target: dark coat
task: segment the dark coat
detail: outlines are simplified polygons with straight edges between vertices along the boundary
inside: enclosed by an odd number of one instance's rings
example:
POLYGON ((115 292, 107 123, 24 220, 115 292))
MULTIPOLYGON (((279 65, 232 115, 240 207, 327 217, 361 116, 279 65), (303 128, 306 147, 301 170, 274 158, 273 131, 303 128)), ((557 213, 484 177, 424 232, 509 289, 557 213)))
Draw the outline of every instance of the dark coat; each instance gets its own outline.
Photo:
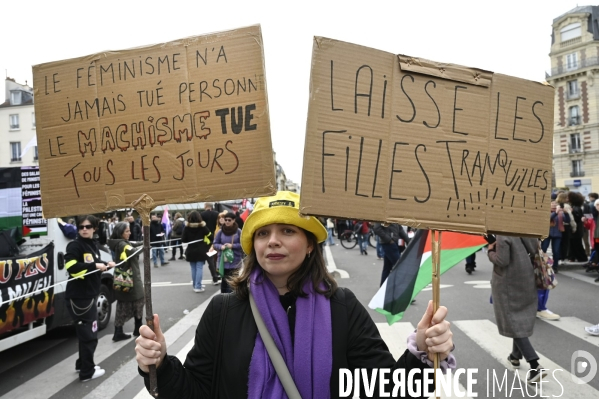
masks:
POLYGON ((182 243, 193 242, 191 241, 202 240, 199 242, 189 244, 185 252, 185 259, 189 262, 195 262, 208 260, 207 252, 209 251, 212 240, 212 234, 207 227, 205 222, 199 223, 190 223, 184 227, 183 233, 181 239, 182 243))
POLYGON ((208 226, 209 231, 215 234, 216 226, 218 221, 218 217, 219 213, 217 211, 213 210, 206 210, 200 213, 202 219, 206 224, 207 228, 208 226))
POLYGON ((133 241, 142 241, 143 239, 142 233, 142 229, 140 225, 134 221, 129 223, 131 233, 130 240, 133 241))
MULTIPOLYGON (((331 352, 333 361, 330 388, 331 398, 339 398, 339 368, 348 368, 405 368, 407 377, 409 370, 416 368, 422 370, 429 367, 407 350, 396 362, 381 337, 375 324, 366 310, 349 289, 341 288, 331 297, 332 348, 331 352)), ((214 297, 208 306, 196 330, 194 347, 188 352, 184 367, 176 357, 167 355, 157 371, 158 385, 161 398, 210 398, 215 353, 217 349, 215 343, 220 319, 223 294, 214 297)), ((233 294, 224 294, 231 295, 224 330, 218 387, 218 398, 247 398, 249 367, 257 333, 257 329, 248 300, 241 300, 233 294)), ((145 385, 149 390, 149 375, 140 371, 145 380, 145 385)), ((378 397, 378 388, 374 388, 375 397, 378 397)))
POLYGON ((139 256, 141 252, 131 257, 132 254, 136 252, 136 248, 144 244, 140 242, 133 244, 123 239, 111 239, 107 241, 109 247, 115 254, 115 263, 119 263, 124 259, 128 258, 127 262, 117 267, 127 271, 130 267, 133 271, 133 287, 131 291, 125 293, 120 291, 114 291, 115 299, 122 302, 129 302, 138 300, 144 298, 144 290, 139 263, 139 256))
POLYGON ((538 239, 502 236, 498 235, 495 250, 488 252, 489 259, 493 264, 493 272, 491 281, 493 306, 499 333, 504 336, 515 338, 530 337, 533 333, 537 309, 538 300, 533 268, 529 254, 538 250, 538 239))
POLYGON ((410 241, 409 237, 400 224, 392 223, 386 226, 380 223, 375 223, 373 230, 375 235, 379 236, 381 244, 388 244, 392 242, 398 243, 399 238, 405 239, 406 243, 410 241))
POLYGON ((164 236, 158 236, 158 234, 165 233, 165 230, 160 221, 159 220, 157 221, 151 221, 150 226, 150 237, 151 247, 161 247, 163 246, 163 242, 165 238, 164 236))
POLYGON ((83 276, 84 274, 97 270, 96 263, 106 263, 101 260, 100 253, 96 242, 91 239, 84 238, 78 235, 76 239, 72 241, 67 245, 65 257, 65 268, 69 275, 69 278, 76 277, 81 277, 67 282, 65 293, 65 298, 69 299, 73 298, 78 299, 90 299, 98 296, 100 289, 102 273, 99 271, 83 276))

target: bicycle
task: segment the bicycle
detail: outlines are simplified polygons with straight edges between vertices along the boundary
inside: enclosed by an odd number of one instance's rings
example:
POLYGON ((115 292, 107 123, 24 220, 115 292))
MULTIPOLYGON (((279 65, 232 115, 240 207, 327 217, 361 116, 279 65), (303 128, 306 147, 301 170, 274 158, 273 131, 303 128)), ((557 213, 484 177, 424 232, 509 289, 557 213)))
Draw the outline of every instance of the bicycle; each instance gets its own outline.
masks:
MULTIPOLYGON (((351 230, 345 230, 340 237, 341 245, 347 249, 351 249, 355 247, 359 242, 357 233, 351 230)), ((372 231, 367 234, 367 241, 369 246, 376 249, 376 240, 372 231)))

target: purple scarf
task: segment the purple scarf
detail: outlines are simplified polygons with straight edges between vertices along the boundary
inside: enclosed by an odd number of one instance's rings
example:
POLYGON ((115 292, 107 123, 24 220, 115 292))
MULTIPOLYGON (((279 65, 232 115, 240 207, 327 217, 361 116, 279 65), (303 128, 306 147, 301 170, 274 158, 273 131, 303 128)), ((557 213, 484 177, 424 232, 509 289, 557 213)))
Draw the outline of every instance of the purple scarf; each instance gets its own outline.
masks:
MULTIPOLYGON (((330 398, 330 379, 332 371, 332 335, 330 301, 323 295, 314 292, 312 282, 308 279, 302 289, 309 294, 307 298, 298 297, 296 301, 296 313, 295 336, 293 345, 287 315, 280 302, 278 291, 272 283, 263 273, 262 268, 258 267, 250 275, 250 289, 267 328, 270 333, 286 364, 302 398, 330 398)), ((274 368, 259 333, 256 338, 249 371, 249 380, 248 399, 264 398, 288 398, 274 368)))

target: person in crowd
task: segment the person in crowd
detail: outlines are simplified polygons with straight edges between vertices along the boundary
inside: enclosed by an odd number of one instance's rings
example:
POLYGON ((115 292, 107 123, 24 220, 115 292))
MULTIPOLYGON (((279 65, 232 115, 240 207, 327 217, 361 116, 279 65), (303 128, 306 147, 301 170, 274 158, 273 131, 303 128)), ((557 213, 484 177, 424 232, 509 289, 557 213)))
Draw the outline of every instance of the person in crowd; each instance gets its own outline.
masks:
POLYGON ((232 208, 232 210, 235 215, 235 221, 240 229, 242 229, 244 224, 244 220, 241 217, 241 213, 240 209, 238 205, 233 205, 232 208))
POLYGON ((538 251, 538 240, 534 238, 522 238, 497 235, 496 242, 488 245, 488 257, 493 265, 493 270, 491 282, 493 307, 499 334, 513 339, 512 350, 507 359, 514 368, 519 368, 523 356, 530 365, 530 370, 527 374, 527 382, 534 383, 546 376, 547 372, 538 362, 539 358, 528 338, 533 334, 538 299, 533 268, 530 255, 538 251))
MULTIPOLYGON (((183 364, 174 356, 167 355, 167 346, 158 315, 154 316, 155 333, 143 326, 136 347, 136 358, 147 388, 149 384, 148 366, 156 365, 160 397, 169 398, 224 397, 228 398, 280 398, 287 397, 264 344, 262 333, 258 334, 251 306, 261 316, 302 398, 338 398, 340 393, 339 369, 366 369, 369 375, 376 368, 403 369, 406 375, 415 370, 414 382, 422 391, 425 387, 421 377, 423 370, 431 367, 433 355, 439 353, 441 369, 455 368, 455 357, 450 353, 454 347, 449 322, 445 320, 447 309, 442 306, 433 314, 431 300, 416 329, 409 337, 406 351, 395 361, 366 310, 349 289, 339 287, 327 270, 319 244, 327 238, 327 229, 314 217, 304 217, 299 214, 299 194, 281 191, 276 196, 259 198, 252 213, 247 219, 242 233, 241 244, 246 255, 242 273, 232 280, 233 294, 216 296, 209 304, 197 328, 195 343, 183 364)), ((374 391, 377 398, 379 393, 375 385, 374 391)), ((360 396, 365 397, 362 388, 360 396)))
POLYGON ((584 196, 578 192, 570 191, 568 194, 568 202, 572 208, 572 214, 577 227, 576 230, 572 229, 572 233, 570 237, 570 251, 568 259, 578 262, 587 262, 588 258, 584 249, 583 242, 583 235, 585 218, 583 212, 584 196))
POLYGON ((177 249, 179 249, 180 253, 179 259, 185 259, 183 253, 183 249, 181 243, 181 238, 185 225, 185 220, 181 214, 182 213, 177 212, 174 217, 174 221, 173 226, 171 232, 171 237, 170 244, 172 248, 172 256, 169 260, 173 261, 177 259, 176 257, 177 249))
POLYGON ((565 192, 558 192, 555 202, 556 202, 556 209, 563 211, 563 223, 564 229, 562 232, 562 238, 559 251, 560 257, 560 261, 567 260, 570 252, 570 240, 572 233, 572 227, 571 223, 573 220, 573 216, 571 216, 571 209, 570 205, 566 206, 568 202, 568 194, 565 192))
MULTIPOLYGON (((587 267, 586 271, 588 272, 595 271, 599 271, 599 201, 595 201, 593 206, 594 211, 593 215, 595 219, 595 226, 593 234, 594 249, 593 254, 590 260, 590 264, 587 267)), ((599 283, 599 277, 594 281, 599 283)))
POLYGON ((128 215, 130 216, 127 216, 126 220, 129 224, 130 231, 131 233, 130 237, 130 241, 138 242, 142 242, 143 241, 142 230, 141 226, 137 223, 132 215, 128 215))
POLYGON ((346 232, 344 231, 351 230, 348 226, 348 221, 345 219, 341 219, 337 218, 335 222, 336 223, 337 235, 338 239, 341 240, 342 238, 342 234, 346 232))
POLYGON ((152 214, 151 218, 150 227, 150 239, 152 250, 152 261, 155 267, 159 267, 157 262, 159 257, 162 266, 166 266, 169 262, 164 260, 164 255, 165 253, 163 247, 165 232, 165 230, 161 222, 161 217, 157 214, 152 214))
POLYGON ((115 320, 115 331, 112 340, 116 342, 123 340, 130 339, 132 335, 124 333, 123 326, 129 319, 134 318, 134 327, 133 336, 139 336, 139 329, 142 323, 143 311, 145 301, 144 294, 144 290, 139 263, 139 258, 140 252, 135 248, 143 245, 143 242, 130 243, 131 231, 129 222, 120 222, 115 225, 112 235, 108 241, 109 248, 116 254, 115 261, 119 263, 125 261, 117 267, 123 270, 132 270, 133 286, 128 292, 123 292, 118 290, 114 290, 114 295, 117 302, 115 320))
POLYGON ((332 218, 328 218, 326 219, 327 233, 328 233, 327 242, 328 245, 335 245, 334 236, 334 229, 335 225, 332 218))
MULTIPOLYGON (((546 253, 551 242, 553 262, 553 269, 556 274, 559 270, 560 250, 562 230, 564 229, 563 221, 564 219, 564 213, 562 209, 558 207, 556 202, 552 200, 551 204, 550 227, 548 237, 541 242, 541 249, 546 253)), ((538 289, 537 292, 538 299, 537 310, 537 317, 548 320, 559 320, 560 316, 550 311, 547 307, 547 303, 550 290, 544 290, 538 289)))
POLYGON ((380 237, 376 234, 375 235, 376 245, 376 249, 377 259, 379 260, 383 260, 384 258, 384 251, 383 247, 381 243, 380 237))
POLYGON ((358 245, 361 254, 368 255, 367 251, 368 247, 368 234, 370 230, 368 221, 355 221, 353 228, 354 231, 357 235, 358 241, 358 245))
POLYGON ((379 237, 383 249, 384 255, 383 269, 382 271, 380 285, 382 285, 399 259, 400 255, 398 244, 400 238, 404 240, 407 244, 410 239, 401 225, 394 223, 390 224, 384 223, 375 223, 373 228, 375 235, 379 237))
POLYGON ((96 305, 96 301, 100 291, 102 273, 115 265, 114 261, 106 263, 102 261, 97 243, 93 238, 99 223, 98 219, 93 215, 77 216, 78 237, 67 245, 65 257, 65 268, 69 276, 65 291, 65 298, 68 311, 74 322, 79 345, 75 368, 79 375, 79 379, 84 382, 100 377, 105 374, 105 370, 94 364, 94 353, 98 343, 97 333, 98 329, 98 311, 96 305))
POLYGON ((466 258, 465 269, 468 274, 472 274, 476 267, 476 252, 474 252, 466 258))
POLYGON ((221 293, 227 293, 232 291, 229 282, 230 277, 236 274, 240 266, 243 255, 240 242, 241 232, 235 220, 235 213, 228 211, 224 216, 224 224, 221 229, 217 233, 213 243, 213 248, 218 252, 217 265, 220 267, 221 258, 224 265, 224 274, 221 281, 221 293), (227 247, 233 251, 234 256, 232 261, 228 261, 223 258, 223 252, 227 247))
POLYGON ((77 228, 73 219, 69 219, 69 221, 68 222, 64 222, 61 218, 57 218, 57 222, 64 236, 69 239, 75 239, 77 236, 77 228))
MULTIPOLYGON (((212 234, 210 238, 212 242, 216 234, 217 227, 219 218, 219 213, 214 210, 214 204, 207 201, 204 205, 204 211, 200 213, 201 218, 206 224, 206 226, 212 234)), ((212 256, 207 259, 208 266, 214 285, 218 285, 220 280, 221 279, 216 266, 216 257, 212 256)))
POLYGON ((205 288, 202 284, 203 272, 203 267, 205 263, 209 258, 207 254, 210 248, 212 241, 212 234, 198 211, 192 211, 188 216, 188 222, 183 229, 182 240, 183 243, 190 243, 187 247, 185 255, 185 259, 190 263, 192 279, 192 287, 195 293, 205 292, 205 288))

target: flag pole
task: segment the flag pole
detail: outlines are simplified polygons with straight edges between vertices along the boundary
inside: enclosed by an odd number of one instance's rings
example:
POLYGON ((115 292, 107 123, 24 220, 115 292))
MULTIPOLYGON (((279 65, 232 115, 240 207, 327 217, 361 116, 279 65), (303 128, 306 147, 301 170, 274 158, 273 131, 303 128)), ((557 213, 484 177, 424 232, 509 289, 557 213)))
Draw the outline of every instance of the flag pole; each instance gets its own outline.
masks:
MULTIPOLYGON (((440 260, 441 238, 441 231, 431 230, 432 265, 432 280, 433 302, 433 315, 437 311, 440 305, 440 260)), ((440 359, 439 353, 435 353, 433 361, 435 372, 435 376, 439 367, 440 359)), ((436 378, 434 378, 436 398, 439 399, 439 395, 437 393, 436 378)))
MULTIPOLYGON (((143 194, 139 199, 132 203, 132 207, 137 211, 140 216, 142 221, 144 266, 144 290, 145 296, 146 322, 149 327, 154 331, 151 291, 151 267, 150 260, 151 256, 150 251, 150 214, 156 205, 153 200, 148 194, 143 194)), ((150 383, 150 395, 158 398, 157 385, 156 365, 149 365, 150 383)))

